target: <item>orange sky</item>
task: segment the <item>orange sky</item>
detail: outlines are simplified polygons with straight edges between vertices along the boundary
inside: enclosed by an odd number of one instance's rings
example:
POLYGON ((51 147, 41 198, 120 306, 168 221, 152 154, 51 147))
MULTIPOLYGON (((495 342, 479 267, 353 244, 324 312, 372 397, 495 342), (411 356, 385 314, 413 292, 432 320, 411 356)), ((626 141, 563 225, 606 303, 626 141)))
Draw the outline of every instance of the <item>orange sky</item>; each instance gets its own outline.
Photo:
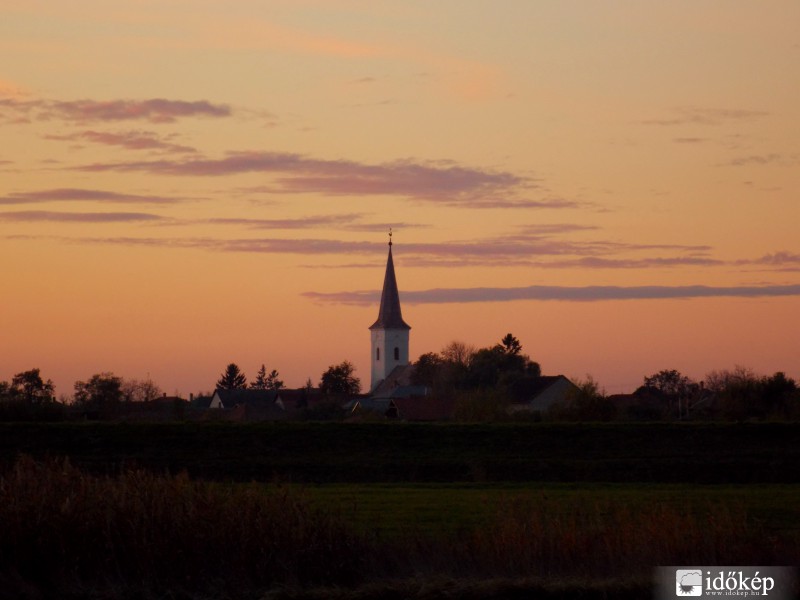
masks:
POLYGON ((368 385, 369 326, 375 319, 391 225, 404 318, 411 326, 411 356, 438 350, 454 339, 485 347, 511 331, 546 374, 591 375, 609 392, 633 391, 645 375, 673 367, 698 380, 709 371, 743 365, 767 375, 779 370, 800 379, 800 244, 798 240, 800 164, 800 5, 794 0, 759 3, 736 0, 653 2, 385 2, 346 0, 49 2, 10 0, 0 10, 0 245, 3 257, 0 380, 36 366, 67 395, 75 381, 105 370, 127 378, 151 378, 170 394, 210 390, 227 363, 236 362, 252 377, 262 363, 278 370, 290 387, 317 380, 327 366, 349 359, 368 385))

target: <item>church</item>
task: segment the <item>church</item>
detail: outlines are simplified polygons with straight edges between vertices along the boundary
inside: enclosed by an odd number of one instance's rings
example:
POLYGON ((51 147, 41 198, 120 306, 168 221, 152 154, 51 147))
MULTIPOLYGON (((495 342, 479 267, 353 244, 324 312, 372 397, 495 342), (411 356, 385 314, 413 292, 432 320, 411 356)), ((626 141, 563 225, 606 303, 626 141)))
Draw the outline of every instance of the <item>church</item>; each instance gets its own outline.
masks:
POLYGON ((371 368, 370 393, 374 395, 402 373, 409 371, 409 350, 410 326, 403 320, 397 283, 392 254, 392 235, 390 230, 388 255, 378 317, 376 321, 369 327, 371 339, 371 368))
MULTIPOLYGON (((451 403, 429 398, 426 386, 413 384, 414 365, 409 359, 411 327, 403 320, 392 251, 392 234, 390 229, 388 254, 377 320, 369 327, 371 342, 371 369, 369 397, 354 402, 352 410, 367 409, 389 416, 408 418, 418 413, 418 420, 440 420, 450 418, 454 409, 451 403)), ((540 376, 535 387, 530 390, 530 397, 523 401, 511 404, 508 408, 508 413, 545 411, 556 402, 562 402, 578 391, 577 387, 563 375, 551 376, 540 376)))

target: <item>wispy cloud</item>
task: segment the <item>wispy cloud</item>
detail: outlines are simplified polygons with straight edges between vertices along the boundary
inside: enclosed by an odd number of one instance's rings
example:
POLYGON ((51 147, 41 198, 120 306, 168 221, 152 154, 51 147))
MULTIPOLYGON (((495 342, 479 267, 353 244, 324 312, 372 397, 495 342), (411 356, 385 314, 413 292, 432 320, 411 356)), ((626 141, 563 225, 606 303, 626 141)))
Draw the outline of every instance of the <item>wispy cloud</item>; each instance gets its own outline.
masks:
POLYGON ((170 123, 185 117, 227 117, 231 115, 231 109, 226 105, 214 104, 205 100, 195 101, 173 100, 159 98, 146 100, 119 100, 103 101, 89 100, 67 101, 53 101, 45 106, 46 111, 42 116, 46 118, 51 116, 79 122, 94 121, 114 121, 143 120, 155 123, 170 123))
POLYGON ((101 190, 97 190, 73 188, 58 188, 56 189, 13 193, 0 197, 0 205, 12 205, 54 202, 88 201, 106 203, 158 204, 180 203, 181 199, 154 195, 147 195, 125 194, 101 190))
POLYGON ((721 266, 727 262, 706 256, 665 256, 638 258, 613 258, 592 256, 565 260, 540 261, 534 265, 543 268, 581 268, 604 269, 642 269, 687 266, 721 266))
POLYGON ((212 218, 199 221, 206 224, 219 225, 227 225, 242 226, 253 229, 300 229, 322 227, 350 226, 353 222, 358 220, 361 216, 354 214, 341 214, 339 215, 322 215, 299 218, 275 219, 229 218, 212 218))
POLYGON ((572 233, 582 231, 589 231, 601 229, 595 225, 589 225, 570 223, 556 223, 552 224, 541 224, 525 225, 520 228, 524 235, 550 235, 572 233))
POLYGON ((769 153, 771 154, 759 155, 753 155, 735 158, 723 164, 729 166, 737 166, 758 165, 777 164, 784 163, 788 160, 783 155, 775 153, 769 153))
POLYGON ((155 123, 172 123, 181 118, 196 117, 227 117, 232 115, 231 107, 223 104, 215 104, 206 100, 190 101, 158 98, 145 100, 119 99, 106 101, 87 99, 71 101, 44 99, 23 99, 12 97, 0 98, 0 109, 8 119, 14 121, 35 120, 61 120, 78 123, 97 122, 144 121, 155 123))
MULTIPOLYGON (((472 267, 480 266, 515 265, 542 267, 648 268, 657 266, 706 265, 719 263, 703 254, 709 249, 705 246, 648 245, 601 241, 578 242, 520 235, 463 241, 402 243, 402 262, 409 266, 472 267), (680 254, 668 257, 614 258, 621 253, 665 251, 680 254)), ((374 256, 383 255, 384 243, 312 238, 282 238, 266 237, 244 238, 193 237, 181 238, 117 238, 87 237, 58 240, 76 243, 101 244, 162 245, 166 247, 188 247, 213 251, 307 255, 351 255, 374 256)), ((280 225, 279 220, 222 219, 204 221, 224 225, 241 225, 267 228, 272 225, 280 225)), ((317 226, 324 226, 339 222, 336 217, 318 217, 317 226)), ((302 221, 287 220, 284 228, 299 229, 304 225, 302 221)))
POLYGON ((163 220, 161 216, 148 213, 124 212, 69 212, 47 211, 16 211, 12 212, 0 212, 0 222, 49 222, 72 223, 119 223, 142 222, 151 222, 163 220))
POLYGON ((89 130, 65 135, 46 135, 45 139, 62 141, 85 142, 122 147, 133 150, 160 150, 179 153, 195 153, 196 149, 189 146, 177 144, 171 141, 172 136, 162 136, 153 132, 143 131, 109 132, 101 132, 89 130))
POLYGON ((753 262, 764 264, 777 265, 792 264, 800 265, 800 254, 784 251, 774 253, 765 255, 753 262))
POLYGON ((316 159, 298 154, 278 152, 231 152, 226 157, 218 159, 195 158, 183 160, 163 160, 98 163, 76 167, 83 172, 135 171, 174 176, 222 176, 246 173, 262 173, 274 176, 273 186, 261 189, 283 194, 316 192, 331 195, 399 195, 419 200, 461 204, 465 206, 486 207, 537 207, 560 208, 575 207, 575 202, 559 200, 528 201, 516 197, 523 190, 534 188, 536 184, 531 179, 503 171, 467 167, 452 163, 415 162, 408 160, 372 165, 353 161, 316 159))
POLYGON ((669 117, 644 120, 642 123, 650 125, 673 126, 690 124, 715 126, 726 122, 737 121, 747 121, 767 116, 769 112, 759 110, 743 109, 710 108, 692 107, 682 107, 674 109, 669 117))
POLYGON ((338 240, 312 239, 249 238, 239 239, 224 239, 217 237, 137 237, 125 236, 103 237, 77 237, 38 235, 6 235, 1 239, 47 240, 70 244, 81 244, 144 247, 185 248, 224 252, 236 252, 309 255, 360 255, 376 253, 378 245, 371 242, 357 242, 338 240))
MULTIPOLYGON (((787 252, 778 252, 753 259, 723 260, 710 255, 711 248, 703 245, 635 244, 600 240, 578 241, 555 239, 529 234, 521 234, 502 237, 446 242, 403 242, 401 251, 394 256, 408 267, 466 268, 471 267, 519 266, 542 269, 571 269, 618 270, 729 266, 737 268, 752 266, 762 271, 779 271, 794 272, 800 270, 800 255, 787 252)), ((350 256, 371 257, 382 256, 386 248, 383 242, 312 238, 199 236, 188 237, 91 237, 41 236, 41 239, 73 244, 146 246, 170 248, 187 248, 216 252, 234 252, 307 256, 350 256)), ((217 218, 194 220, 168 218, 148 213, 61 213, 42 211, 22 211, 18 213, 0 213, 8 215, 4 220, 32 221, 39 220, 88 222, 137 221, 159 225, 180 226, 202 224, 243 227, 267 230, 297 230, 329 227, 344 230, 366 230, 375 232, 386 229, 386 225, 359 222, 360 217, 354 214, 317 216, 300 219, 279 219, 217 218)), ((379 261, 341 263, 340 267, 374 267, 379 261)))
POLYGON ((766 267, 770 267, 774 270, 781 271, 800 271, 800 254, 784 251, 774 253, 765 255, 754 260, 749 260, 737 261, 736 265, 753 265, 766 267))
POLYGON ((706 138, 692 137, 679 137, 673 139, 673 142, 681 144, 700 144, 704 143, 708 141, 706 138))
MULTIPOLYGON (((473 303, 478 302, 504 302, 524 300, 539 301, 568 301, 583 302, 625 300, 645 300, 737 297, 741 298, 766 297, 800 296, 800 285, 768 286, 745 286, 719 287, 695 285, 691 286, 584 286, 580 287, 542 286, 513 287, 505 288, 489 287, 438 289, 402 292, 402 302, 411 304, 473 303)), ((355 291, 330 293, 306 292, 301 295, 318 302, 354 305, 373 305, 379 300, 380 291, 355 291)))

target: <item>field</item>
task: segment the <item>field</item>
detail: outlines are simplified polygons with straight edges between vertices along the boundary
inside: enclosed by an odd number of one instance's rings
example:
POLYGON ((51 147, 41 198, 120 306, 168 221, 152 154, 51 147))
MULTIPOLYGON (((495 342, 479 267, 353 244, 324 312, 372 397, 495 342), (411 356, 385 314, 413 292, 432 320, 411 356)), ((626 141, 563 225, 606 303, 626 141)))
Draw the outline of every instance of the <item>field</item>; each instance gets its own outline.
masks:
POLYGON ((574 511, 576 507, 622 507, 633 513, 641 513, 656 505, 666 506, 695 514, 706 510, 711 513, 720 508, 734 511, 759 527, 768 535, 787 535, 800 537, 800 486, 788 484, 768 485, 707 485, 697 486, 682 484, 563 484, 546 482, 531 484, 332 484, 299 487, 300 491, 318 507, 332 507, 361 531, 393 536, 428 534, 434 536, 468 530, 494 518, 499 507, 515 505, 523 501, 531 502, 549 515, 562 516, 574 511))
POLYGON ((54 424, 0 424, 0 461, 10 461, 19 453, 35 456, 69 456, 74 464, 98 472, 109 472, 131 464, 162 472, 186 471, 195 478, 220 481, 281 481, 303 483, 467 482, 472 483, 501 482, 736 483, 800 483, 800 423, 688 424, 490 424, 486 425, 377 423, 169 424, 58 423, 54 424))
POLYGON ((261 425, 205 424, 201 425, 66 424, 0 425, 0 529, 0 583, 6 589, 66 597, 120 598, 145 596, 183 598, 430 598, 451 597, 638 598, 649 596, 652 569, 659 564, 797 564, 800 559, 800 461, 799 424, 564 425, 544 424, 468 425, 344 424, 322 423, 261 425))

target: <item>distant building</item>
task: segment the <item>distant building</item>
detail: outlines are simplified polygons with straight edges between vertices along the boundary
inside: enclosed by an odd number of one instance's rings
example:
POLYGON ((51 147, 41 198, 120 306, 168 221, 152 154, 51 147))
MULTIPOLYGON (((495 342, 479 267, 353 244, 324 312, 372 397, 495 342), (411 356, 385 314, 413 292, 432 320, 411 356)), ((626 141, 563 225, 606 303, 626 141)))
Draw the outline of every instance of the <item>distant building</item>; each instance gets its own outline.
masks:
POLYGON ((413 378, 417 367, 413 364, 398 365, 372 390, 371 395, 374 399, 420 397, 427 396, 429 391, 426 386, 413 384, 413 378))
POLYGON ((581 390, 564 375, 542 376, 536 378, 531 389, 527 390, 528 396, 524 402, 516 402, 509 407, 509 413, 526 412, 544 412, 557 403, 564 403, 574 396, 581 390))
POLYGON ((274 390, 242 389, 217 389, 212 396, 208 409, 221 409, 234 415, 236 420, 282 420, 286 418, 286 409, 281 399, 279 392, 274 390))
POLYGON ((391 233, 390 231, 389 250, 378 318, 374 324, 369 327, 371 334, 371 375, 370 392, 374 392, 379 385, 398 367, 409 365, 409 340, 411 327, 403 321, 398 290, 393 261, 391 233))

